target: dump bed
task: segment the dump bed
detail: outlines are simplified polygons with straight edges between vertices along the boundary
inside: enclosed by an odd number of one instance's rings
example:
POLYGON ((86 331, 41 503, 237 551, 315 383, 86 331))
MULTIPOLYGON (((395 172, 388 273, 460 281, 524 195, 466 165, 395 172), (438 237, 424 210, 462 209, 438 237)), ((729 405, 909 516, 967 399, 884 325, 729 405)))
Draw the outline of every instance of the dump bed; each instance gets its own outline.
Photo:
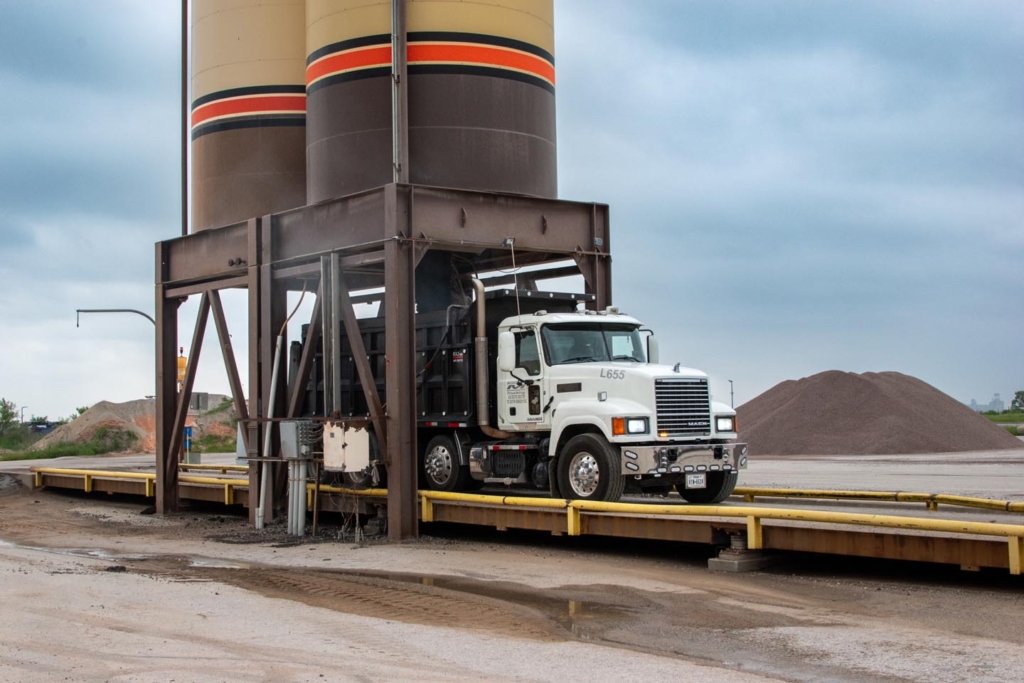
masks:
MULTIPOLYGON (((473 343, 476 305, 451 307, 446 311, 416 314, 417 409, 420 423, 476 425, 475 370, 473 343)), ((543 310, 551 312, 569 312, 577 310, 579 304, 593 300, 592 295, 519 290, 518 309, 514 289, 500 289, 486 292, 489 383, 489 402, 494 422, 495 389, 494 378, 498 326, 500 322, 519 313, 530 314, 543 310)), ((356 368, 350 342, 342 325, 339 348, 341 405, 339 411, 342 416, 365 416, 369 413, 356 368)), ((370 366, 382 403, 387 401, 384 383, 385 369, 385 322, 383 317, 360 319, 359 324, 370 366)), ((322 345, 317 351, 304 405, 304 415, 324 415, 322 345)), ((301 351, 301 344, 294 344, 292 350, 293 368, 301 351)), ((302 335, 304 344, 308 326, 304 326, 302 335)))

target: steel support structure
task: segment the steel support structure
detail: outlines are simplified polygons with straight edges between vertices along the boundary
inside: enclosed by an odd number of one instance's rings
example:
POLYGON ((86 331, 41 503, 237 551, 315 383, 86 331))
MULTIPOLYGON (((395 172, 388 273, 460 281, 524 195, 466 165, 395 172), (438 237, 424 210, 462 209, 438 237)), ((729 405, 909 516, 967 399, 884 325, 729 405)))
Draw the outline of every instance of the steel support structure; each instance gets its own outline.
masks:
MULTIPOLYGON (((298 416, 301 410, 302 393, 313 367, 312 350, 305 348, 293 382, 281 381, 276 397, 268 395, 275 343, 287 314, 287 293, 316 285, 317 297, 309 334, 314 346, 319 334, 328 357, 336 331, 345 323, 351 333, 353 304, 380 300, 386 323, 385 380, 388 401, 382 406, 372 383, 362 382, 376 422, 388 472, 389 535, 394 541, 417 535, 417 486, 415 308, 415 268, 427 250, 458 252, 457 267, 466 278, 511 269, 513 261, 507 238, 514 238, 515 264, 532 268, 521 277, 521 286, 533 288, 538 280, 580 273, 597 309, 612 304, 609 216, 607 205, 392 183, 369 191, 168 240, 157 245, 157 362, 158 510, 169 513, 177 508, 177 457, 171 450, 176 408, 175 385, 178 306, 186 296, 201 294, 212 309, 226 364, 231 366, 229 348, 224 348, 223 313, 216 290, 242 287, 248 290, 249 344, 247 451, 250 461, 250 500, 257 500, 261 467, 272 467, 276 451, 261 454, 263 430, 269 428, 268 409, 273 401, 275 416, 298 416)), ((506 283, 506 277, 498 273, 492 284, 506 283)), ((236 373, 231 391, 242 384, 236 373)), ((255 506, 250 506, 250 519, 254 521, 255 506)))

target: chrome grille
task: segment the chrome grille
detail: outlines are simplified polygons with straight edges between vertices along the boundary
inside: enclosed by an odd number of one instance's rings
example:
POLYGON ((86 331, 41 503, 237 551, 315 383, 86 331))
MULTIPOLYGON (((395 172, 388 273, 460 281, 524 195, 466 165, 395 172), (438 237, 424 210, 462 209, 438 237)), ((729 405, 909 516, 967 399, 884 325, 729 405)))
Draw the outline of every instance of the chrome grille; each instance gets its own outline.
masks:
POLYGON ((669 436, 682 436, 709 435, 711 431, 709 391, 707 379, 678 378, 655 379, 656 406, 657 410, 657 429, 659 433, 667 431, 669 436))

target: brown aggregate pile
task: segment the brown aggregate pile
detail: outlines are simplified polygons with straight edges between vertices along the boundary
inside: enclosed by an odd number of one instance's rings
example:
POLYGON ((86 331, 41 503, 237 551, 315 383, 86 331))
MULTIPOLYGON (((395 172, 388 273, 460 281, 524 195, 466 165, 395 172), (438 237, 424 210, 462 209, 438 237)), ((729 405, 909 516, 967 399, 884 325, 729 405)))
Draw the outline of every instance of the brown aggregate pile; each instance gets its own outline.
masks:
POLYGON ((737 408, 740 438, 749 444, 753 455, 855 455, 959 452, 1024 448, 1023 442, 959 402, 919 379, 895 372, 857 374, 838 371, 827 371, 803 379, 785 381, 737 408))
MULTIPOLYGON (((151 453, 155 452, 155 399, 141 399, 122 403, 101 401, 70 422, 59 427, 32 445, 31 450, 39 450, 55 444, 66 442, 84 443, 90 441, 100 428, 130 431, 138 437, 131 449, 132 452, 151 453)), ((193 438, 198 439, 207 433, 223 436, 232 436, 236 433, 233 423, 236 411, 232 407, 226 410, 196 416, 190 414, 186 419, 186 425, 194 428, 193 438)), ((211 394, 211 408, 225 397, 211 394)))

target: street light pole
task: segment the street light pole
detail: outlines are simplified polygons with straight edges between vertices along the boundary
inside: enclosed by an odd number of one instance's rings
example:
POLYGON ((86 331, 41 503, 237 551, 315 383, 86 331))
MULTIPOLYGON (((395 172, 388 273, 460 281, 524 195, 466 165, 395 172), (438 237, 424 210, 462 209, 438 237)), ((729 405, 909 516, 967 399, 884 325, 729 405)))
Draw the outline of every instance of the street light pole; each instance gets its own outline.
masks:
POLYGON ((24 422, 24 414, 25 408, 28 406, 21 406, 21 423, 23 426, 24 422))
POLYGON ((733 409, 734 407, 734 397, 733 384, 733 380, 728 380, 728 381, 730 385, 730 404, 733 409))

